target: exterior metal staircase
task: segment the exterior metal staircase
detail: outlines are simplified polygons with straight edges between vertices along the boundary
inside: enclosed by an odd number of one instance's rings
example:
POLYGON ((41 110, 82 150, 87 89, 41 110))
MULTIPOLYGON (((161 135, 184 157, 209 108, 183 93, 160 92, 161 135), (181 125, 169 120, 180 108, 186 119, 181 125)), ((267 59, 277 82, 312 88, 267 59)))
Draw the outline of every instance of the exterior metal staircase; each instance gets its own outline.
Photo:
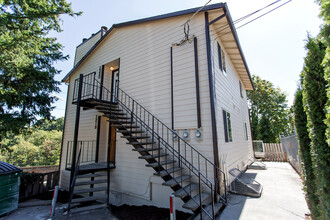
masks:
MULTIPOLYGON (((179 136, 127 94, 119 88, 116 88, 115 95, 103 86, 95 78, 95 72, 84 76, 82 74, 75 82, 73 103, 76 104, 80 99, 80 106, 84 108, 95 109, 108 118, 108 122, 121 134, 121 138, 127 139, 127 144, 133 146, 133 150, 140 154, 139 159, 143 159, 147 162, 146 166, 151 168, 155 171, 154 175, 161 177, 164 181, 163 185, 171 187, 175 196, 181 199, 184 203, 183 208, 190 210, 194 213, 191 219, 214 219, 226 202, 227 194, 225 174, 217 167, 212 162, 179 136), (78 89, 79 84, 82 88, 78 89)), ((75 201, 81 201, 84 199, 78 199, 75 201)))

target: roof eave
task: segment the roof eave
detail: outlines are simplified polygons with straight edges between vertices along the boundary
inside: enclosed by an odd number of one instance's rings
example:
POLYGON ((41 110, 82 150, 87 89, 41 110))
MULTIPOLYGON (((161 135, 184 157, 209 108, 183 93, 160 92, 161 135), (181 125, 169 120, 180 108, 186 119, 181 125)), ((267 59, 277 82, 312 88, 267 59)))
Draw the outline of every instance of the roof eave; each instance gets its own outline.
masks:
POLYGON ((252 80, 252 78, 247 64, 243 51, 240 44, 236 30, 234 26, 233 25, 233 21, 232 19, 226 3, 224 3, 224 8, 226 16, 229 22, 228 21, 231 30, 233 34, 235 41, 236 44, 238 48, 243 61, 245 67, 249 77, 253 90, 255 89, 254 84, 252 80))

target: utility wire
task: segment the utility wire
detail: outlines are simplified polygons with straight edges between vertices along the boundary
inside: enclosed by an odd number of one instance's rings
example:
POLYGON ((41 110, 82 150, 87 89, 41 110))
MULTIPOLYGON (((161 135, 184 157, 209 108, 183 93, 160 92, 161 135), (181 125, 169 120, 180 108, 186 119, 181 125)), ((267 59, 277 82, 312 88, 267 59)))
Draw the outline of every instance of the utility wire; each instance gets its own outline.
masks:
POLYGON ((192 15, 182 26, 184 27, 184 34, 185 36, 183 40, 180 40, 182 41, 178 43, 174 43, 173 45, 178 46, 184 45, 187 42, 191 43, 193 41, 189 38, 189 34, 190 28, 189 23, 196 14, 198 13, 212 1, 213 0, 210 0, 207 2, 192 15))
POLYGON ((259 16, 244 24, 236 28, 237 29, 238 29, 258 19, 264 16, 277 9, 283 6, 292 1, 293 0, 290 0, 286 2, 267 12, 259 16))
MULTIPOLYGON (((240 18, 235 20, 233 23, 234 24, 236 24, 243 21, 244 20, 261 11, 283 0, 278 0, 262 8, 251 13, 240 18)), ((237 29, 242 27, 253 21, 254 21, 279 8, 293 0, 290 0, 286 2, 271 10, 265 13, 250 21, 242 25, 235 29, 237 30, 237 29)), ((216 30, 222 29, 219 31, 217 31, 218 33, 221 32, 226 29, 230 27, 230 26, 231 25, 227 24, 215 29, 216 30)), ((231 33, 231 31, 230 31, 226 33, 220 36, 220 37, 229 33, 231 33)))

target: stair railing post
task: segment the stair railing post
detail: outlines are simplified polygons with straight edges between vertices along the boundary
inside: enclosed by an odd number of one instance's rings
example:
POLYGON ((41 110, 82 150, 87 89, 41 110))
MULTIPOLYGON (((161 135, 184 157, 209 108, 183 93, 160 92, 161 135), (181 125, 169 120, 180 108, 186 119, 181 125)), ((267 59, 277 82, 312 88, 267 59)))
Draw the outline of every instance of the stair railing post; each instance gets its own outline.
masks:
MULTIPOLYGON (((200 171, 198 176, 199 182, 199 198, 200 208, 202 209, 202 193, 201 178, 201 174, 200 171)), ((202 210, 201 211, 201 216, 200 214, 202 220, 202 210)))
POLYGON ((134 105, 135 101, 133 100, 132 101, 132 105, 131 118, 130 131, 132 135, 133 120, 134 112, 134 105))
MULTIPOLYGON (((70 183, 71 183, 74 175, 76 164, 76 158, 78 139, 79 128, 80 114, 80 108, 82 92, 83 82, 83 74, 80 74, 79 81, 78 93, 77 104, 76 112, 75 123, 74 138, 73 143, 71 164, 70 183)), ((70 192, 71 190, 71 184, 70 185, 70 192)))
POLYGON ((212 208, 212 214, 214 220, 215 218, 215 214, 214 203, 214 199, 213 186, 211 182, 211 198, 212 202, 211 200, 212 208))
POLYGON ((158 136, 158 173, 160 173, 160 136, 158 136))

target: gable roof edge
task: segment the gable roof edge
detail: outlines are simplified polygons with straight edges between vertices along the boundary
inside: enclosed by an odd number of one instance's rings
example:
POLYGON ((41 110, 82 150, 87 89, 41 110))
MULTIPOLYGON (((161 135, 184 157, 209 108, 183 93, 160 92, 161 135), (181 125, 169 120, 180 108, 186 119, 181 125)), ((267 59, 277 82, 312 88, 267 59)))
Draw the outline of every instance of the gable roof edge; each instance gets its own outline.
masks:
MULTIPOLYGON (((115 24, 113 24, 111 28, 96 42, 93 46, 80 60, 66 75, 62 80, 62 82, 65 82, 70 75, 80 66, 83 62, 94 50, 103 40, 103 39, 107 37, 109 33, 111 33, 113 29, 142 23, 147 22, 154 21, 167 18, 190 14, 197 12, 201 7, 195 7, 197 8, 188 9, 180 11, 168 13, 166 14, 154 16, 147 18, 140 19, 121 23, 115 24)), ((226 3, 215 3, 217 4, 208 5, 201 9, 200 12, 209 10, 222 8, 226 7, 226 3)))

